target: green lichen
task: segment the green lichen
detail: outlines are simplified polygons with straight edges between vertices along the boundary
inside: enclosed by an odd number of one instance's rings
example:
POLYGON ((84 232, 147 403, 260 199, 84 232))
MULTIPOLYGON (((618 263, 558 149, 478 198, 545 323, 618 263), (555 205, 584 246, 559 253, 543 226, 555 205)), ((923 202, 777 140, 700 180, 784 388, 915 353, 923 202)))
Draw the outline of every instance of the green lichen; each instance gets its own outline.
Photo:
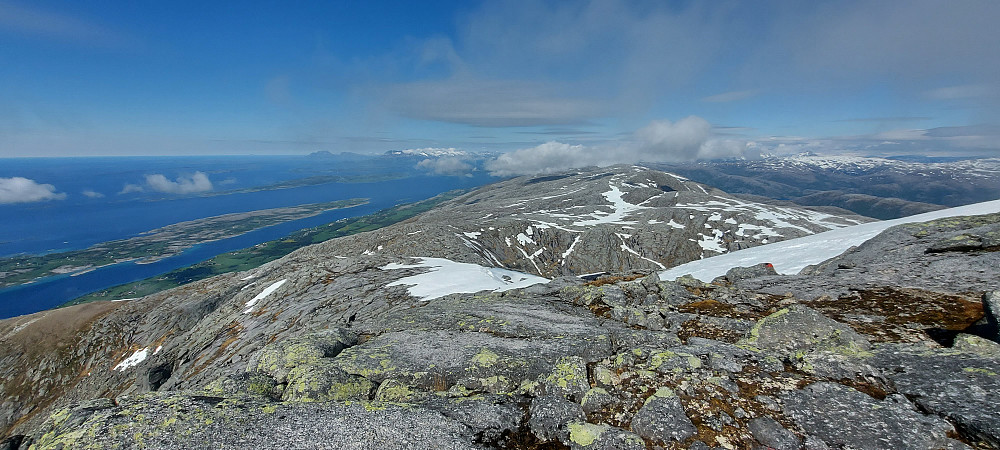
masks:
POLYGON ((971 373, 984 374, 990 376, 997 376, 998 374, 994 372, 987 369, 972 367, 963 368, 963 372, 971 373))
POLYGON ((562 357, 555 365, 553 369, 545 379, 546 384, 554 385, 567 390, 572 389, 587 383, 586 376, 586 369, 582 365, 582 359, 578 357, 562 357))
POLYGON ((599 425, 583 422, 570 422, 567 426, 570 433, 570 440, 575 443, 583 447, 591 446, 608 428, 606 425, 599 425))
POLYGON ((644 401, 644 405, 658 398, 668 398, 677 396, 673 389, 663 386, 665 387, 660 387, 651 395, 644 401))
POLYGON ((582 401, 581 399, 581 404, 586 404, 591 401, 593 401, 594 396, 607 396, 609 395, 608 391, 602 388, 598 387, 594 387, 587 391, 584 395, 582 401))
POLYGON ((769 325, 776 321, 782 316, 790 312, 790 308, 784 308, 760 320, 752 327, 747 336, 737 342, 737 346, 747 350, 753 351, 758 353, 763 351, 755 345, 759 341, 761 329, 766 325, 769 325))
POLYGON ((376 393, 376 400, 384 402, 401 402, 411 399, 415 393, 410 387, 396 380, 385 380, 376 393))
POLYGON ((500 359, 499 355, 484 346, 478 353, 471 358, 471 362, 474 366, 485 367, 490 367, 497 363, 500 359))

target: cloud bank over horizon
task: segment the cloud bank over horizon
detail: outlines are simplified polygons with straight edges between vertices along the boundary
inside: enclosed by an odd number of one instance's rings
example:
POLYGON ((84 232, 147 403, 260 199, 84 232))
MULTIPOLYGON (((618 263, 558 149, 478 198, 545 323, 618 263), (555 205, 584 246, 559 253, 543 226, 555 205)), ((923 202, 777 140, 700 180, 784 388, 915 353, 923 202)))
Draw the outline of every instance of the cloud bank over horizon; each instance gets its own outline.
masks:
POLYGON ((60 200, 65 199, 67 195, 63 193, 56 192, 56 188, 50 184, 41 184, 31 179, 20 177, 12 177, 10 178, 0 178, 0 204, 28 203, 53 200, 60 200))
POLYGON ((747 143, 739 140, 713 138, 711 123, 697 116, 690 116, 674 122, 667 120, 656 120, 634 132, 631 138, 620 143, 591 145, 562 143, 557 141, 550 141, 534 147, 521 149, 505 153, 486 163, 486 168, 493 176, 506 176, 547 173, 589 166, 606 166, 618 164, 632 164, 642 162, 682 162, 706 159, 741 157, 747 148, 747 143))
POLYGON ((417 163, 416 168, 427 170, 437 175, 458 176, 464 176, 475 168, 461 157, 442 157, 432 159, 431 158, 425 159, 417 163))

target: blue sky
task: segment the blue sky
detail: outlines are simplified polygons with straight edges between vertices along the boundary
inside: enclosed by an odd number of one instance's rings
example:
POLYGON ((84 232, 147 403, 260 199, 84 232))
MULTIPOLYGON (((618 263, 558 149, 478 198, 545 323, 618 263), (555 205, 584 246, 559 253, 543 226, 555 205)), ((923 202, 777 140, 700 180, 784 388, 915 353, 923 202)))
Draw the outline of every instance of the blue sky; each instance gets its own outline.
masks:
POLYGON ((320 150, 370 153, 412 148, 441 147, 474 151, 520 151, 519 155, 587 151, 629 159, 673 160, 803 151, 882 154, 903 153, 996 155, 1000 145, 1000 2, 990 0, 833 2, 495 1, 230 2, 0 1, 0 156, 203 154, 296 154, 320 150))

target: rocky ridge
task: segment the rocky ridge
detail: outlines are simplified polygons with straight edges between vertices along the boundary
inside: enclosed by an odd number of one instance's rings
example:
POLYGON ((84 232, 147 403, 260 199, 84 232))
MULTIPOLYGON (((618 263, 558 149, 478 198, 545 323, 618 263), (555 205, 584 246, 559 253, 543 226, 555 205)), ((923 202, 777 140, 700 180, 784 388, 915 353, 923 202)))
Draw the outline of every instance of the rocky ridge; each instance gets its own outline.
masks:
POLYGON ((412 221, 321 245, 317 250, 342 256, 383 255, 423 257, 434 256, 461 262, 506 268, 547 277, 593 273, 665 269, 682 263, 727 252, 873 220, 841 210, 824 211, 744 200, 679 176, 635 166, 616 166, 534 177, 521 177, 491 185, 445 203, 412 221))
MULTIPOLYGON (((377 232, 309 247, 249 272, 224 275, 130 302, 88 304, 0 321, 0 356, 2 448, 474 448, 811 448, 1000 448, 1000 331, 1000 264, 995 235, 1000 226, 1000 213, 893 227, 858 248, 793 276, 779 276, 767 265, 734 269, 718 280, 661 280, 651 271, 627 271, 587 280, 572 275, 509 291, 453 294, 427 302, 414 297, 397 280, 428 270, 413 266, 411 258, 389 254, 387 235, 377 232), (383 245, 382 254, 365 254, 372 245, 383 245)), ((414 244, 428 250, 459 231, 424 217, 397 227, 395 234, 414 232, 419 224, 441 240, 414 244), (429 231, 430 223, 448 232, 429 231)), ((456 200, 453 209, 478 198, 481 193, 456 200)), ((449 256, 450 248, 419 256, 449 256)))

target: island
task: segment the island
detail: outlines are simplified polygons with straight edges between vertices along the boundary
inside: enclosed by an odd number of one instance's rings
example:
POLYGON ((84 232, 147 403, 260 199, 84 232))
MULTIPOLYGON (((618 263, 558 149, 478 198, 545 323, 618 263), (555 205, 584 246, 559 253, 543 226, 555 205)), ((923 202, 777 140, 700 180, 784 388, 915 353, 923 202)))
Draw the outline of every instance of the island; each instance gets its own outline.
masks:
POLYGON ((266 242, 247 248, 219 255, 211 259, 139 281, 116 286, 79 297, 61 306, 66 306, 104 300, 123 300, 137 298, 224 273, 248 270, 279 258, 303 247, 335 238, 373 230, 406 220, 426 211, 443 202, 468 192, 468 190, 452 190, 426 200, 399 205, 364 216, 343 219, 321 226, 300 230, 283 238, 266 242))
POLYGON ((179 254, 196 245, 237 236, 257 229, 314 216, 329 210, 354 207, 368 203, 368 199, 355 198, 343 200, 227 214, 173 224, 146 232, 132 238, 101 243, 85 249, 39 255, 21 255, 0 259, 0 289, 37 281, 53 276, 64 275, 76 275, 105 266, 125 262, 148 264, 179 254))

